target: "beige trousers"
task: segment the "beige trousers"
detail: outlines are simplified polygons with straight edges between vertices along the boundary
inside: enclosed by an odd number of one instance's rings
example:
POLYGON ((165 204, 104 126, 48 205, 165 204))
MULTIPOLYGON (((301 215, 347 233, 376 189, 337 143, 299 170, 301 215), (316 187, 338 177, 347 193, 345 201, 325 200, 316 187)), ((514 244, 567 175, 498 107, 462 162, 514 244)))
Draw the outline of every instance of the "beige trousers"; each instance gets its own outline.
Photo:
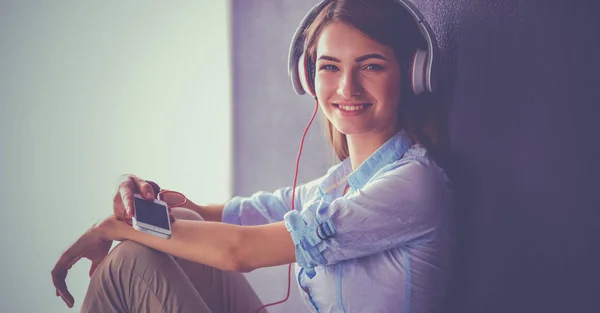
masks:
MULTIPOLYGON (((102 262, 93 274, 80 312, 91 313, 128 312, 159 313, 254 313, 262 304, 242 273, 222 271, 218 269, 174 257, 131 241, 124 241, 115 247, 102 262)), ((199 215, 189 210, 175 208, 172 212, 175 217, 181 219, 202 219, 199 215)), ((264 308, 260 313, 265 313, 264 308)))

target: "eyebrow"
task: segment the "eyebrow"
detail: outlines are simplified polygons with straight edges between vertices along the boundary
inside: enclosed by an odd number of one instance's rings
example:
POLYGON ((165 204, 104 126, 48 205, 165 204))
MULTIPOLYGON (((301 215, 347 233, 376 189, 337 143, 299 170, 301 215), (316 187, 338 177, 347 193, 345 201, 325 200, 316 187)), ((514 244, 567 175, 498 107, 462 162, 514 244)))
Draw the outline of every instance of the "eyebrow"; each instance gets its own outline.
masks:
MULTIPOLYGON (((372 58, 384 60, 388 60, 386 58, 380 54, 374 53, 371 54, 367 54, 356 58, 355 61, 357 62, 361 62, 372 58)), ((318 60, 326 60, 336 62, 341 62, 340 59, 331 56, 323 55, 318 58, 318 60)))

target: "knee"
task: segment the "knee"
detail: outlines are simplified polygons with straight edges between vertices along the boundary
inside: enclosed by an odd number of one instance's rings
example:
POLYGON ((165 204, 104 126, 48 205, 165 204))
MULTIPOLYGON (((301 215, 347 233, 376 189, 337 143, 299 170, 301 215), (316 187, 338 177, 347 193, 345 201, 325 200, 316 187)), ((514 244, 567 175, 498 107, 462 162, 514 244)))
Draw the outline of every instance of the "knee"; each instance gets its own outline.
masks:
POLYGON ((186 208, 176 207, 175 207, 171 209, 171 214, 175 219, 192 220, 204 220, 201 215, 196 212, 186 208))
POLYGON ((132 261, 136 259, 150 259, 158 256, 163 253, 158 251, 141 244, 133 241, 125 240, 117 245, 109 254, 107 257, 110 259, 114 259, 120 261, 118 262, 132 261))
POLYGON ((138 312, 142 310, 132 309, 143 304, 144 294, 150 289, 155 295, 160 288, 165 288, 163 282, 168 278, 173 268, 177 266, 172 257, 168 255, 133 241, 124 241, 114 247, 94 272, 91 277, 85 299, 82 305, 82 312, 138 312), (118 310, 114 305, 121 306, 118 310))

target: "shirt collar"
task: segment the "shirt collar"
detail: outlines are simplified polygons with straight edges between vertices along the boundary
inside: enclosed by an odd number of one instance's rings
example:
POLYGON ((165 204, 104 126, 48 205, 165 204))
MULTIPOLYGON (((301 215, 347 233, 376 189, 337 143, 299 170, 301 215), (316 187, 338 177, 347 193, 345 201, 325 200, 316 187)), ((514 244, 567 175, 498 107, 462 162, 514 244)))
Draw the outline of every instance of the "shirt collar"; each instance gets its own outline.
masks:
POLYGON ((347 181, 351 188, 355 190, 363 187, 375 173, 388 164, 400 159, 413 143, 406 131, 401 130, 382 145, 353 172, 352 171, 350 159, 347 158, 335 167, 332 170, 318 186, 322 194, 326 194, 335 189, 347 181))

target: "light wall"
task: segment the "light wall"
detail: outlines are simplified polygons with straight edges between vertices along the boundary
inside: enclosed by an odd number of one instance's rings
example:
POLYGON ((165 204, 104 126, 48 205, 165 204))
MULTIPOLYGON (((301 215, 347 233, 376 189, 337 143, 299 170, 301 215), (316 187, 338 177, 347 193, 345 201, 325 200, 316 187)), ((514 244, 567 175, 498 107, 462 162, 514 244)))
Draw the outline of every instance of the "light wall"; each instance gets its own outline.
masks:
MULTIPOLYGON (((95 222, 111 213, 111 200, 119 174, 130 173, 158 181, 163 187, 182 191, 197 203, 224 202, 231 196, 231 114, 229 10, 227 1, 103 1, 89 2, 67 1, 0 1, 0 177, 2 266, 0 270, 0 312, 66 312, 67 308, 55 294, 50 275, 51 270, 62 251, 95 222)), ((89 261, 83 259, 69 272, 68 284, 76 300, 74 312, 78 310, 88 282, 89 261)))

